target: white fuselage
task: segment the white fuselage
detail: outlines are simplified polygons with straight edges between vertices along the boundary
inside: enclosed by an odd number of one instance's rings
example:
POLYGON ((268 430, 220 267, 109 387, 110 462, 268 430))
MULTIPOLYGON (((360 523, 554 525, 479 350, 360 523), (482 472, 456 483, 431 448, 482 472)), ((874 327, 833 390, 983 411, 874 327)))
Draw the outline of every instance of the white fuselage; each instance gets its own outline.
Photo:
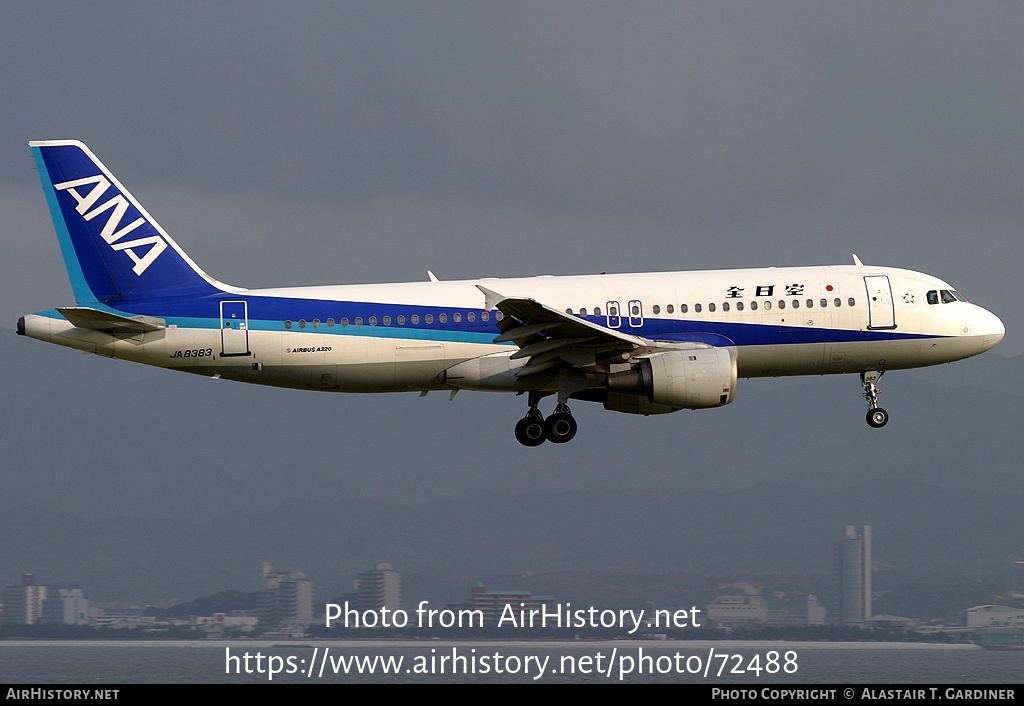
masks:
POLYGON ((76 327, 54 311, 26 316, 26 333, 32 337, 112 357, 227 379, 286 387, 354 392, 415 391, 459 388, 520 390, 524 383, 513 376, 447 379, 444 371, 484 356, 498 356, 508 370, 526 361, 506 361, 518 348, 508 343, 494 343, 500 312, 488 309, 479 285, 511 297, 532 299, 610 329, 656 341, 689 341, 732 350, 740 377, 830 374, 921 367, 969 357, 993 347, 1003 336, 1003 325, 991 312, 958 298, 943 302, 938 292, 953 292, 953 287, 929 275, 901 269, 852 265, 631 274, 617 274, 242 290, 230 297, 238 310, 228 323, 225 305, 202 313, 195 303, 172 302, 165 310, 118 312, 161 317, 167 326, 153 332, 117 334, 76 327))

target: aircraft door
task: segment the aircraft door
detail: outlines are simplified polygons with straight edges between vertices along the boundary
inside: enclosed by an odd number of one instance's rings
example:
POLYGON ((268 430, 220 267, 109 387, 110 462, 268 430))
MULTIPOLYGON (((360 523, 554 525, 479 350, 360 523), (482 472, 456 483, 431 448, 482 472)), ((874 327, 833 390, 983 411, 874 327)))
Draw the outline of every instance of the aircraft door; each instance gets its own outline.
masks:
POLYGON ((221 301, 220 306, 222 350, 221 356, 235 356, 250 355, 248 342, 247 301, 221 301))
POLYGON ((608 301, 606 304, 606 318, 608 327, 618 329, 621 325, 621 320, 619 302, 617 301, 608 301))
POLYGON ((864 277, 868 299, 869 317, 868 329, 896 329, 894 305, 889 277, 882 275, 864 277))
POLYGON ((629 326, 633 328, 639 328, 643 326, 643 317, 642 302, 638 300, 630 300, 628 306, 629 326))

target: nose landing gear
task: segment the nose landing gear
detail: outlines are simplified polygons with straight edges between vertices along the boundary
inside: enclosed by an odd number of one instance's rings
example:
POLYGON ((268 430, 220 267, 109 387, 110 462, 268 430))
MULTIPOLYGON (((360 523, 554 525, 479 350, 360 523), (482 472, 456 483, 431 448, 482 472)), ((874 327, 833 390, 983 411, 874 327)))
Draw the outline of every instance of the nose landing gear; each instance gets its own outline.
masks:
POLYGON ((877 400, 880 390, 876 384, 885 371, 866 371, 861 373, 861 380, 864 390, 863 395, 867 401, 869 408, 866 415, 866 420, 869 426, 873 428, 881 428, 887 424, 889 417, 888 412, 884 409, 877 406, 877 400))

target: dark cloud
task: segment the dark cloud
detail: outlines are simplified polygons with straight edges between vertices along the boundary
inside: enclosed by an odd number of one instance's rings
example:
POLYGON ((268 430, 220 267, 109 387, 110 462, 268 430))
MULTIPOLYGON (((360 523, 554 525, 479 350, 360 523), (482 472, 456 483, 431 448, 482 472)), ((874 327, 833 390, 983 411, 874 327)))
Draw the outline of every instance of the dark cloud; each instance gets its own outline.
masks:
POLYGON ((91 139, 116 161, 152 180, 337 203, 395 196, 509 206, 562 215, 601 214, 682 225, 747 224, 776 209, 820 208, 1022 217, 1016 186, 1022 183, 1022 46, 1018 39, 1024 13, 1018 6, 751 4, 525 4, 508 7, 480 3, 250 4, 243 14, 233 5, 169 5, 15 6, 3 32, 4 65, 12 67, 8 130, 33 135, 54 130, 91 139))

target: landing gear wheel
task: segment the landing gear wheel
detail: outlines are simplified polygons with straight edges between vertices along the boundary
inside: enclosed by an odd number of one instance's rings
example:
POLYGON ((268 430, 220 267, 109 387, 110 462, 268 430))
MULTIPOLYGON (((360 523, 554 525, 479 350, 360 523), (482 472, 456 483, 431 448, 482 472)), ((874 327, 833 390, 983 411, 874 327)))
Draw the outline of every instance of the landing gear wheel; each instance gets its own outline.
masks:
POLYGON ((549 415, 545 423, 547 439, 554 443, 565 443, 571 440, 575 435, 577 431, 577 423, 569 411, 557 411, 549 415))
POLYGON ((516 424, 515 429, 515 434, 517 441, 523 445, 529 447, 536 447, 543 443, 546 439, 547 430, 545 422, 541 414, 534 409, 516 424))
POLYGON ((868 410, 866 419, 869 426, 873 428, 881 428, 887 424, 889 416, 886 410, 882 408, 876 408, 868 410))

